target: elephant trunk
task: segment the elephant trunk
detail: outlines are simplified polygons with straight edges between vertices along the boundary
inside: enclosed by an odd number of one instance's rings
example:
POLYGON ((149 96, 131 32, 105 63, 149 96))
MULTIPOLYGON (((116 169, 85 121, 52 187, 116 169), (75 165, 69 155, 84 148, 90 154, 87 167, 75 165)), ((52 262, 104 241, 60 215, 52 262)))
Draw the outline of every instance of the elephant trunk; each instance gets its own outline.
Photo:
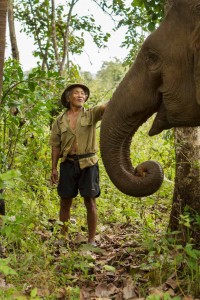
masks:
POLYGON ((141 90, 137 92, 134 88, 134 86, 138 86, 137 81, 139 77, 138 74, 134 76, 134 70, 132 67, 114 93, 112 98, 109 103, 104 114, 101 126, 100 141, 100 146, 102 158, 105 168, 111 180, 120 191, 128 195, 136 197, 144 197, 152 194, 158 190, 162 183, 164 175, 160 164, 154 161, 147 161, 134 168, 132 165, 130 158, 130 146, 132 139, 132 137, 137 130, 158 108, 158 98, 156 101, 156 96, 154 92, 153 102, 150 97, 152 86, 146 87, 139 85, 141 90), (146 89, 146 94, 144 91, 146 89))

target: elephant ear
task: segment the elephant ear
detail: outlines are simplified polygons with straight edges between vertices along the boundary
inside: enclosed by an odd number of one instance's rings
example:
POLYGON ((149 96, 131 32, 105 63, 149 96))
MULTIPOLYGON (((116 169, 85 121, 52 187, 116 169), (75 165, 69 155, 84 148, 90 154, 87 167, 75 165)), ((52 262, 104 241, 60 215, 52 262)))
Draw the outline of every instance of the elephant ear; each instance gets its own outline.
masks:
POLYGON ((194 76, 196 91, 196 96, 197 102, 200 106, 200 48, 196 51, 194 59, 194 76))

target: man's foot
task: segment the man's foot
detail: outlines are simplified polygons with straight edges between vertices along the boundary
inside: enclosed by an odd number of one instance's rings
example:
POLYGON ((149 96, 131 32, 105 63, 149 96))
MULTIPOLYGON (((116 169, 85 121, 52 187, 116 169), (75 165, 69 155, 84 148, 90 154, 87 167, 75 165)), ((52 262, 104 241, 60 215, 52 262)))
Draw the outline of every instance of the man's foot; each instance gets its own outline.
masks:
POLYGON ((94 247, 97 247, 97 245, 95 241, 88 241, 88 244, 94 247))

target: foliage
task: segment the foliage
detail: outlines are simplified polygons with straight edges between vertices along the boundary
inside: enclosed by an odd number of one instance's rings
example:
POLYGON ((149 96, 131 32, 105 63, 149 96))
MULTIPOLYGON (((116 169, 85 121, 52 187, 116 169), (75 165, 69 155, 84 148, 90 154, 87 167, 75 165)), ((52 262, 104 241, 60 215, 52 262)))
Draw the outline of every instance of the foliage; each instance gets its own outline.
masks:
MULTIPOLYGON (((113 90, 114 90, 120 81, 124 76, 126 71, 126 68, 122 66, 122 62, 120 62, 117 58, 116 60, 107 62, 103 62, 102 67, 101 65, 101 70, 97 72, 95 78, 87 78, 86 76, 86 82, 90 88, 91 92, 91 96, 87 102, 88 107, 89 106, 101 103, 105 103, 106 102, 111 98, 113 90)), ((83 76, 85 76, 85 73, 83 73, 83 76)))
MULTIPOLYGON (((121 1, 116 0, 110 1, 101 0, 95 1, 90 0, 97 5, 97 10, 101 9, 106 14, 112 18, 114 22, 113 29, 117 30, 122 27, 127 28, 124 41, 122 42, 122 46, 131 49, 127 57, 126 61, 130 64, 136 55, 139 48, 147 33, 154 31, 157 26, 162 20, 164 13, 164 1, 147 0, 121 1)), ((78 7, 79 1, 66 1, 66 3, 57 5, 55 11, 55 16, 56 41, 60 58, 62 60, 65 49, 65 35, 67 31, 68 38, 67 45, 70 55, 83 53, 85 42, 84 38, 86 33, 90 34, 94 43, 100 48, 105 47, 106 43, 110 37, 110 33, 104 33, 100 25, 95 23, 95 17, 92 15, 81 15, 81 13, 73 13, 75 7, 78 7)), ((23 29, 28 35, 34 35, 36 49, 33 54, 46 64, 47 69, 59 68, 56 62, 55 51, 55 45, 53 45, 52 6, 49 0, 20 1, 15 0, 15 18, 24 24, 23 29)), ((67 63, 69 65, 69 56, 67 63)))
POLYGON ((85 33, 89 33, 91 36, 93 41, 99 48, 103 48, 110 37, 110 33, 103 33, 101 26, 95 23, 95 18, 91 15, 84 16, 73 13, 75 5, 78 5, 78 1, 65 1, 65 3, 57 5, 55 8, 55 29, 53 25, 53 12, 52 1, 48 0, 21 1, 15 0, 15 18, 24 24, 23 31, 27 33, 27 35, 34 35, 34 39, 36 47, 34 52, 34 56, 38 57, 46 67, 49 70, 55 69, 59 70, 61 66, 58 63, 56 55, 56 50, 59 57, 60 63, 67 57, 67 65, 69 65, 69 53, 73 55, 74 53, 78 54, 82 53, 85 43, 84 37, 85 33))
POLYGON ((114 90, 120 81, 121 81, 125 74, 126 70, 126 69, 122 67, 122 63, 120 60, 116 59, 114 61, 108 62, 103 62, 102 67, 101 65, 101 70, 97 72, 96 77, 96 79, 101 89, 108 90, 114 90))
MULTIPOLYGON (((38 67, 25 75, 19 63, 8 60, 6 63, 3 94, 1 102, 1 130, 2 134, 1 169, 3 173, 0 177, 5 196, 7 215, 2 217, 0 248, 3 263, 1 271, 6 279, 5 288, 0 292, 1 298, 10 299, 29 296, 30 299, 56 299, 64 295, 70 299, 79 299, 81 283, 96 281, 94 270, 99 270, 103 253, 101 249, 89 249, 86 244, 81 246, 80 235, 85 242, 87 233, 86 222, 86 211, 79 196, 74 200, 72 214, 72 222, 69 226, 71 242, 62 241, 60 234, 60 223, 58 219, 58 209, 59 201, 56 189, 49 184, 50 170, 50 150, 48 144, 50 125, 53 115, 58 113, 61 109, 58 99, 64 85, 69 79, 60 78, 57 72, 43 72, 38 67), (17 108, 17 114, 12 114, 13 108, 17 108), (12 287, 6 285, 10 283, 12 287)), ((140 295, 148 296, 148 285, 160 284, 167 280, 165 271, 167 266, 170 275, 176 269, 178 280, 183 281, 180 285, 179 292, 183 289, 195 294, 199 289, 198 283, 199 277, 199 252, 191 245, 181 246, 174 240, 169 242, 163 235, 167 228, 173 190, 174 170, 175 161, 172 131, 167 131, 157 137, 147 137, 147 133, 152 123, 151 119, 140 128, 136 134, 131 145, 131 155, 134 165, 148 159, 158 160, 163 166, 165 171, 165 180, 160 190, 152 196, 136 199, 127 196, 119 192, 110 181, 105 171, 101 159, 99 162, 101 178, 101 196, 98 203, 100 245, 111 235, 109 244, 114 242, 122 234, 118 249, 126 249, 125 253, 131 256, 127 264, 131 266, 128 272, 138 284, 140 295), (135 240, 144 250, 144 255, 130 254, 137 250, 132 245, 135 240), (139 283, 145 272, 149 275, 144 289, 139 283), (134 264, 139 264, 139 272, 137 277, 134 271, 134 264), (112 236, 109 229, 113 227, 112 236), (137 256, 137 263, 133 260, 137 256), (122 233, 123 227, 126 233, 122 233)), ((79 75, 79 79, 91 87, 91 95, 88 106, 103 102, 111 96, 114 88, 124 75, 125 70, 117 59, 115 62, 105 62, 94 79, 89 73, 85 79, 79 75)), ((113 260, 109 260, 100 267, 101 274, 114 274, 127 263, 117 257, 113 260)), ((77 75, 77 69, 71 69, 70 78, 73 83, 77 75)), ((99 128, 97 132, 99 137, 99 128)))
POLYGON ((58 73, 53 71, 45 72, 38 69, 33 69, 29 74, 24 74, 20 65, 16 62, 9 60, 5 64, 3 93, 1 101, 1 112, 0 110, 1 121, 0 128, 1 132, 0 147, 1 151, 0 160, 0 165, 2 172, 8 170, 18 165, 18 159, 16 154, 21 155, 25 157, 24 162, 28 164, 28 160, 32 161, 37 160, 37 153, 32 151, 33 145, 39 149, 39 144, 42 143, 42 139, 48 130, 52 117, 53 111, 60 109, 58 101, 58 93, 63 86, 64 80, 58 76, 58 73), (27 157, 27 150, 30 155, 27 157), (40 127, 42 123, 44 127, 40 127), (41 135, 41 139, 37 138, 41 135))
POLYGON ((15 180, 16 178, 19 179, 20 175, 21 175, 19 171, 15 170, 10 170, 5 173, 1 174, 0 175, 0 189, 2 189, 6 188, 6 186, 12 187, 16 184, 15 180))
MULTIPOLYGON (((165 171, 164 183, 158 192, 152 196, 136 199, 120 193, 110 181, 104 169, 101 159, 99 161, 101 180, 101 196, 98 200, 98 208, 99 222, 98 226, 99 248, 92 249, 85 244, 87 234, 86 221, 86 211, 79 196, 74 200, 69 231, 70 241, 62 238, 58 218, 59 201, 56 188, 50 185, 50 150, 48 144, 51 122, 61 110, 59 99, 65 85, 70 82, 81 81, 89 85, 91 90, 91 96, 86 105, 91 106, 105 101, 110 98, 115 87, 124 75, 125 70, 119 61, 105 62, 95 78, 89 73, 79 74, 78 66, 72 65, 65 77, 61 77, 57 71, 52 44, 50 20, 51 18, 50 1, 17 1, 16 17, 28 23, 23 29, 29 34, 34 33, 41 43, 34 54, 40 56, 47 51, 49 71, 45 71, 38 67, 27 73, 23 72, 21 65, 14 61, 8 60, 5 65, 3 94, 0 103, 1 108, 0 139, 0 189, 5 188, 6 216, 1 216, 0 259, 1 284, 0 295, 2 299, 62 299, 79 300, 82 287, 97 284, 106 277, 108 282, 119 279, 118 286, 127 281, 123 274, 130 278, 130 285, 124 286, 123 293, 135 284, 138 297, 147 297, 146 299, 160 299, 161 297, 155 294, 149 295, 149 287, 169 286, 168 278, 172 280, 171 285, 175 286, 173 296, 166 291, 162 291, 162 299, 178 299, 185 294, 199 295, 199 249, 195 249, 193 244, 182 245, 176 238, 176 233, 163 234, 167 231, 173 189, 175 157, 172 130, 167 131, 157 137, 149 138, 147 132, 151 126, 152 120, 143 125, 134 137, 131 147, 131 156, 134 166, 147 159, 159 160, 165 171), (33 10, 29 12, 31 2, 33 10)), ((96 2, 106 14, 117 17, 117 28, 127 25, 127 34, 123 46, 133 46, 131 54, 133 60, 138 47, 146 33, 154 29, 161 20, 163 12, 163 2, 135 0, 128 6, 125 1, 117 0, 109 1, 101 0, 96 2), (138 29, 141 25, 143 30, 139 34, 138 29)), ((94 20, 92 16, 77 17, 72 15, 70 28, 82 34, 78 35, 72 34, 69 39, 69 48, 72 53, 80 53, 84 44, 84 31, 90 30, 97 45, 101 47, 109 36, 100 32, 101 28, 93 25, 94 20)), ((59 48, 62 53, 62 36, 67 15, 62 4, 56 9, 56 25, 58 30, 59 48)), ((190 221, 187 213, 180 218, 184 226, 189 227, 190 221)), ((196 216, 197 223, 200 216, 196 216)))
MULTIPOLYGON (((43 72, 38 67, 25 75, 19 63, 8 60, 5 66, 4 88, 1 103, 1 130, 2 134, 1 145, 1 173, 8 172, 1 175, 1 180, 5 182, 6 216, 2 217, 3 223, 1 230, 2 257, 9 257, 9 261, 5 261, 5 265, 18 274, 5 274, 7 283, 12 283, 15 287, 4 291, 2 295, 16 293, 16 287, 33 298, 38 297, 42 294, 48 295, 52 292, 52 299, 56 299, 57 293, 61 293, 61 286, 66 285, 72 287, 64 292, 73 295, 77 295, 78 291, 77 275, 85 280, 93 278, 91 271, 95 263, 91 255, 81 254, 78 249, 71 250, 67 245, 56 250, 60 225, 57 219, 59 201, 56 189, 49 184, 50 170, 50 150, 48 144, 52 116, 61 110, 58 100, 64 85, 68 79, 60 78, 57 72, 43 72), (21 175, 12 170, 17 169, 21 175), (60 252, 56 257, 56 251, 60 252)), ((101 222, 100 226, 109 226, 114 222, 118 224, 129 223, 134 225, 138 222, 147 226, 140 232, 144 237, 148 230, 154 231, 158 226, 162 213, 158 211, 162 201, 165 201, 173 184, 166 182, 157 196, 133 200, 116 190, 110 182, 100 160, 102 194, 99 202, 99 218, 101 222), (153 215, 149 214, 153 207, 153 215)), ((89 77, 92 94, 89 105, 93 105, 111 96, 113 90, 125 71, 121 66, 120 61, 114 62, 105 62, 94 80, 89 77), (104 84, 104 80, 110 83, 104 84)), ((72 213, 75 223, 70 225, 70 231, 72 239, 76 238, 77 232, 81 232, 85 235, 85 227, 86 213, 78 197, 74 203, 74 209, 72 213)), ((160 151, 153 150, 152 143, 139 155, 139 149, 136 158, 137 162, 145 156, 156 157, 166 165, 169 157, 172 161, 168 164, 172 165, 173 157, 169 156, 170 146, 164 143, 161 135, 157 147, 163 147, 163 153, 160 157, 160 151)), ((139 148, 143 141, 145 128, 144 127, 136 138, 139 148)), ((114 272, 115 268, 108 263, 104 268, 104 272, 114 272)), ((77 75, 72 68, 70 75, 71 81, 77 75)), ((172 179, 173 175, 169 171, 167 177, 172 179)), ((133 146, 134 152, 137 146, 133 146)), ((162 226, 166 226, 163 222, 162 226)))
POLYGON ((148 34, 156 29, 161 21, 164 15, 164 0, 160 1, 152 0, 133 0, 130 5, 126 5, 126 1, 121 1, 113 0, 113 8, 114 12, 120 16, 117 23, 116 30, 122 27, 128 28, 127 29, 124 40, 122 43, 122 47, 129 48, 129 53, 125 61, 125 64, 130 64, 136 56, 141 45, 145 38, 148 34))

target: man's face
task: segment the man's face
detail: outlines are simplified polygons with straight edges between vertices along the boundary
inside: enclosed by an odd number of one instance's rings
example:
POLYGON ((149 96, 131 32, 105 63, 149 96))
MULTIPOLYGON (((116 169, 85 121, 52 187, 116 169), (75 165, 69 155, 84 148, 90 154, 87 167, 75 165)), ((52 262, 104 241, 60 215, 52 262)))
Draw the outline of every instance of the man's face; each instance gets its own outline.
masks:
POLYGON ((69 100, 71 108, 72 107, 80 108, 83 107, 85 101, 87 97, 87 95, 86 95, 84 90, 80 87, 77 87, 73 88, 70 92, 68 100, 69 100))

